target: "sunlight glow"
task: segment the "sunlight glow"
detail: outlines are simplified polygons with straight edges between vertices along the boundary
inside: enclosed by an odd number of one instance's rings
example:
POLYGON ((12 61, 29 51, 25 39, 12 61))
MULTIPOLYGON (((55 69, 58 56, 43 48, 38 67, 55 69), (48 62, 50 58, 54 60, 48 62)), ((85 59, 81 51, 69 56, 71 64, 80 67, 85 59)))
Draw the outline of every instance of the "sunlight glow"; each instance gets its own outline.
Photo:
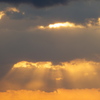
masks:
POLYGON ((54 28, 65 27, 80 27, 81 29, 81 26, 77 25, 79 26, 77 26, 73 23, 67 22, 63 23, 59 23, 51 24, 50 23, 49 28, 54 28))
POLYGON ((18 62, 17 64, 14 64, 13 68, 21 68, 19 67, 27 68, 31 68, 32 66, 36 66, 36 64, 31 62, 24 61, 20 61, 22 62, 18 62))
POLYGON ((18 13, 20 12, 17 8, 11 7, 10 7, 5 10, 7 11, 19 12, 18 13))
POLYGON ((6 12, 13 12, 11 13, 15 12, 19 13, 20 11, 16 8, 12 7, 8 7, 6 10, 2 11, 0 11, 0 18, 1 20, 3 16, 6 15, 6 12))
POLYGON ((2 18, 5 14, 2 10, 0 13, 0 19, 2 19, 2 18))
MULTIPOLYGON (((16 70, 16 67, 19 71, 24 70, 36 70, 36 75, 39 79, 39 80, 43 79, 41 77, 45 75, 47 73, 51 74, 51 76, 50 77, 54 79, 56 81, 62 81, 63 77, 66 77, 68 74, 69 72, 69 77, 71 77, 71 80, 75 81, 83 77, 89 77, 89 79, 94 79, 92 78, 97 77, 98 73, 97 70, 96 72, 98 66, 100 66, 100 63, 95 62, 91 61, 87 61, 83 59, 78 59, 68 62, 61 62, 60 65, 53 65, 52 62, 34 62, 22 61, 15 64, 14 65, 11 71, 12 72, 14 70, 16 70), (62 73, 62 69, 65 73, 65 74, 62 73), (41 73, 40 75, 38 74, 41 73)), ((41 83, 43 82, 39 82, 42 84, 38 84, 38 86, 44 85, 41 83)), ((31 83, 27 86, 29 87, 32 86, 31 83)))
POLYGON ((100 26, 100 18, 94 19, 96 18, 90 18, 87 23, 86 26, 90 27, 95 26, 100 26))
POLYGON ((19 67, 27 68, 34 68, 32 67, 41 68, 51 68, 51 64, 53 63, 49 62, 35 62, 37 63, 32 62, 23 61, 19 62, 16 64, 14 64, 13 68, 21 68, 19 67))
POLYGON ((68 22, 64 22, 62 23, 58 23, 50 24, 47 26, 38 26, 39 29, 44 29, 49 28, 50 29, 55 28, 53 29, 58 28, 83 28, 85 27, 81 25, 77 25, 74 23, 68 22))
POLYGON ((100 18, 98 18, 98 25, 100 25, 100 18))
POLYGON ((86 75, 84 76, 91 74, 96 75, 96 74, 95 70, 94 65, 98 65, 96 66, 100 65, 99 63, 96 63, 91 61, 87 61, 83 59, 84 60, 74 60, 68 63, 69 62, 62 62, 61 65, 53 65, 52 62, 34 62, 22 61, 15 64, 14 65, 12 69, 17 68, 36 68, 49 69, 56 70, 54 71, 59 71, 60 69, 64 69, 64 70, 69 72, 71 75, 75 76, 76 74, 76 76, 82 73, 84 74, 82 75, 86 75))
POLYGON ((36 28, 41 29, 54 29, 67 28, 83 28, 96 26, 100 26, 100 18, 94 19, 96 18, 90 18, 92 19, 88 19, 85 25, 77 24, 70 22, 61 22, 50 24, 47 26, 39 26, 36 28))

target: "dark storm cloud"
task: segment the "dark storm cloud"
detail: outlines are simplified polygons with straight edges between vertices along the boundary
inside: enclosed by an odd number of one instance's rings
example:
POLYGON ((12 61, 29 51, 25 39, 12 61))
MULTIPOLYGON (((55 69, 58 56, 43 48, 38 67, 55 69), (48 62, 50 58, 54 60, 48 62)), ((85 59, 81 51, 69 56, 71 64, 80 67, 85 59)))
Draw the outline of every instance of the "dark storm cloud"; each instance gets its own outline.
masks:
POLYGON ((36 7, 44 7, 56 5, 60 4, 64 4, 63 5, 71 1, 74 1, 72 0, 0 0, 0 2, 14 4, 31 4, 35 6, 36 7))

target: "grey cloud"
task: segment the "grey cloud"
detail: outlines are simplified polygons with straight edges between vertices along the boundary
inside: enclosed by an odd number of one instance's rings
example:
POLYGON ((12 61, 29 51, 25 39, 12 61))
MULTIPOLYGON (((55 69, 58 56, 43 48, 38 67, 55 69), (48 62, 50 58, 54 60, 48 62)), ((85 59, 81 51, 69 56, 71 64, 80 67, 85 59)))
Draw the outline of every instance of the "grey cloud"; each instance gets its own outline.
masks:
POLYGON ((58 22, 68 21, 78 23, 82 23, 84 24, 88 19, 93 18, 98 18, 100 15, 100 10, 99 12, 100 6, 99 7, 100 3, 99 1, 90 1, 90 3, 89 3, 86 1, 80 1, 78 2, 74 2, 67 6, 60 6, 48 8, 40 9, 34 9, 30 6, 24 5, 19 6, 18 8, 21 12, 19 13, 15 13, 11 14, 10 12, 7 12, 7 16, 12 19, 16 19, 14 20, 19 19, 19 20, 24 19, 28 19, 35 20, 37 19, 45 21, 43 24, 47 24, 51 23, 58 22), (25 13, 23 16, 22 12, 24 12, 25 13))
POLYGON ((19 19, 20 19, 20 20, 24 18, 24 14, 23 16, 22 12, 12 12, 14 13, 10 12, 6 12, 6 15, 9 16, 10 19, 17 19, 15 20, 19 19))

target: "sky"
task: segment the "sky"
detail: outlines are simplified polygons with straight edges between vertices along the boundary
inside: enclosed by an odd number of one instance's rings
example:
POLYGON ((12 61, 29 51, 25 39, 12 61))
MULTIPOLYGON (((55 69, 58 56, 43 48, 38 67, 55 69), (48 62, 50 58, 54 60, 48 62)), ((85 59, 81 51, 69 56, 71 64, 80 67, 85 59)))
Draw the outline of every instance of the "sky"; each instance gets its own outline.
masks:
POLYGON ((100 43, 100 1, 98 0, 17 0, 11 1, 13 0, 0 0, 0 98, 3 100, 41 100, 39 99, 46 100, 100 100, 100 43))

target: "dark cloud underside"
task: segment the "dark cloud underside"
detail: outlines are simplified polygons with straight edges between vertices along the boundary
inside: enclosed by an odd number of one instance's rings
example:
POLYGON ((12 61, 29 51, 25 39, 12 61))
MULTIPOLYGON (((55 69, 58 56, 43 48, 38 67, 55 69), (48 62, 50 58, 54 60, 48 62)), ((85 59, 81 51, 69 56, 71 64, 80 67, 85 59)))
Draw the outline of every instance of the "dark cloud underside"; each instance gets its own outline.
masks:
MULTIPOLYGON (((22 3, 26 4, 29 3, 27 4, 31 4, 35 6, 36 7, 45 7, 50 6, 57 5, 61 4, 62 5, 66 4, 71 1, 74 1, 72 0, 0 0, 0 2, 8 3, 13 4, 24 4, 22 3)), ((73 0, 75 1, 77 0, 73 0)))

